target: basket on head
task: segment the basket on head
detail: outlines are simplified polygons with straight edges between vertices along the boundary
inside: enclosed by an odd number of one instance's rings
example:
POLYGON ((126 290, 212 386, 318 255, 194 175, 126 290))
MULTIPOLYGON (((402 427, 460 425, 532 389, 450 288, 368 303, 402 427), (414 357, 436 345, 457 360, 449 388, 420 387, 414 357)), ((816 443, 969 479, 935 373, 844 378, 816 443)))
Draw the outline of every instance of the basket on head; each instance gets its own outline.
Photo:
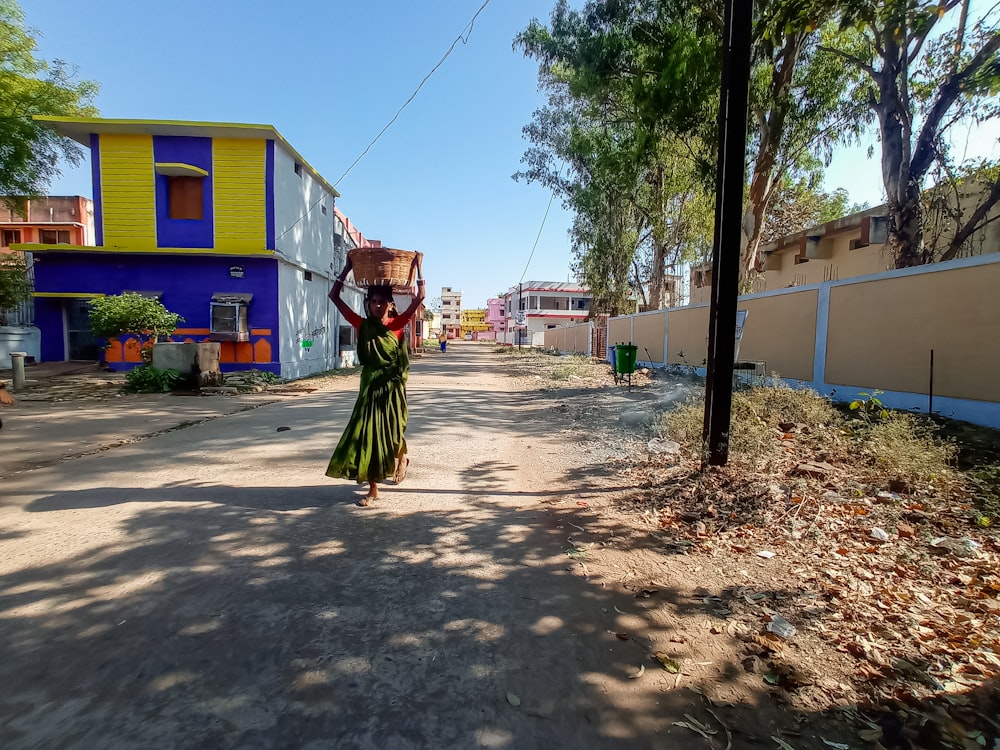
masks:
POLYGON ((417 252, 383 247, 375 248, 366 247, 349 250, 348 256, 351 261, 355 282, 360 288, 375 285, 391 285, 396 292, 409 288, 412 284, 415 271, 414 260, 417 256, 417 252))

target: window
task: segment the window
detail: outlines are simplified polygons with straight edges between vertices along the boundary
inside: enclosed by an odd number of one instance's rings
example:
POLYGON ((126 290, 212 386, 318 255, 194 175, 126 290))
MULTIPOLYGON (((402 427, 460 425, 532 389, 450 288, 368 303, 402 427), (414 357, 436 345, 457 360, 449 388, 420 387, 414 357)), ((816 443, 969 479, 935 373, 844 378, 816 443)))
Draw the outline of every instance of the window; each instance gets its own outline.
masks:
POLYGON ((339 328, 339 345, 341 349, 346 348, 354 347, 354 330, 352 326, 348 325, 341 325, 339 328))
POLYGON ((311 271, 304 271, 304 280, 307 281, 312 281, 313 277, 313 275, 311 271))
POLYGON ((327 215, 327 208, 325 205, 321 205, 321 211, 323 215, 327 215))
POLYGON ((295 161, 294 166, 294 172, 297 176, 301 177, 302 175, 302 164, 295 161))
POLYGON ((2 242, 0 242, 0 246, 7 247, 13 244, 20 243, 21 241, 21 234, 20 230, 6 230, 2 230, 2 242))
POLYGON ((203 220, 203 200, 204 178, 187 176, 168 176, 168 214, 170 219, 191 220, 203 220))
POLYGON ((69 230, 50 230, 42 229, 39 233, 39 240, 41 244, 70 244, 70 234, 69 230))

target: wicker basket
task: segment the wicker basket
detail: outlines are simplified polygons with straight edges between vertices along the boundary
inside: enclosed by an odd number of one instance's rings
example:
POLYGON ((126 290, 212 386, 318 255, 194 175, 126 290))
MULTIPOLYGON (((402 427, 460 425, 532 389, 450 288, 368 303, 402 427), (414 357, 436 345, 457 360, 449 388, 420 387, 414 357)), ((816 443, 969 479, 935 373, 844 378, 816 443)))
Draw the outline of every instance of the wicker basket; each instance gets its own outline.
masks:
POLYGON ((381 248, 357 248, 349 251, 348 256, 351 261, 355 282, 360 288, 375 285, 390 285, 399 292, 412 286, 415 271, 414 260, 418 256, 417 252, 383 247, 381 248))

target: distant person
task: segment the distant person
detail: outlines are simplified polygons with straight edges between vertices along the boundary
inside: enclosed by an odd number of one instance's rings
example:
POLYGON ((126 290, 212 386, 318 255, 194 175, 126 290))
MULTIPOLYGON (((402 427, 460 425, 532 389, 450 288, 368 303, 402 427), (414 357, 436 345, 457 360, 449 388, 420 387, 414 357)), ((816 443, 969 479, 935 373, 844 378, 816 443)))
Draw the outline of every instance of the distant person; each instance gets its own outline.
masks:
POLYGON ((330 460, 326 473, 329 477, 350 479, 360 483, 369 482, 369 493, 357 503, 364 508, 370 505, 379 497, 378 483, 391 476, 397 484, 404 480, 409 462, 404 434, 408 415, 405 388, 410 363, 403 331, 425 298, 425 289, 421 266, 421 254, 414 259, 417 279, 414 300, 407 310, 399 315, 393 302, 391 285, 375 285, 368 288, 364 306, 367 318, 362 319, 341 298, 344 280, 353 266, 350 259, 328 295, 343 316, 358 332, 357 356, 362 365, 359 393, 350 419, 330 460))
POLYGON ((439 332, 438 338, 441 352, 446 352, 447 342, 447 332, 443 329, 439 332))

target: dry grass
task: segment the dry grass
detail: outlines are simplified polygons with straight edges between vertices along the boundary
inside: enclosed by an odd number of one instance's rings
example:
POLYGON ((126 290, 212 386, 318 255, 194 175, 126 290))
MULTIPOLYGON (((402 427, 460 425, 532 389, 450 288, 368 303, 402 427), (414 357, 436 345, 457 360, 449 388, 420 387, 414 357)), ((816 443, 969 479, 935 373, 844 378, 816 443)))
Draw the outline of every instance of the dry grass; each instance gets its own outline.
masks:
MULTIPOLYGON (((853 464, 865 474, 858 479, 913 484, 948 482, 954 478, 955 445, 939 437, 934 423, 909 414, 891 412, 883 419, 851 418, 815 392, 784 387, 765 387, 734 393, 730 438, 730 464, 754 472, 775 472, 786 468, 791 457, 782 437, 793 435, 798 447, 817 460, 838 464, 853 464)), ((660 424, 667 434, 695 455, 701 450, 704 403, 699 397, 662 416, 660 424)), ((803 458, 803 451, 796 451, 796 460, 803 458)))

